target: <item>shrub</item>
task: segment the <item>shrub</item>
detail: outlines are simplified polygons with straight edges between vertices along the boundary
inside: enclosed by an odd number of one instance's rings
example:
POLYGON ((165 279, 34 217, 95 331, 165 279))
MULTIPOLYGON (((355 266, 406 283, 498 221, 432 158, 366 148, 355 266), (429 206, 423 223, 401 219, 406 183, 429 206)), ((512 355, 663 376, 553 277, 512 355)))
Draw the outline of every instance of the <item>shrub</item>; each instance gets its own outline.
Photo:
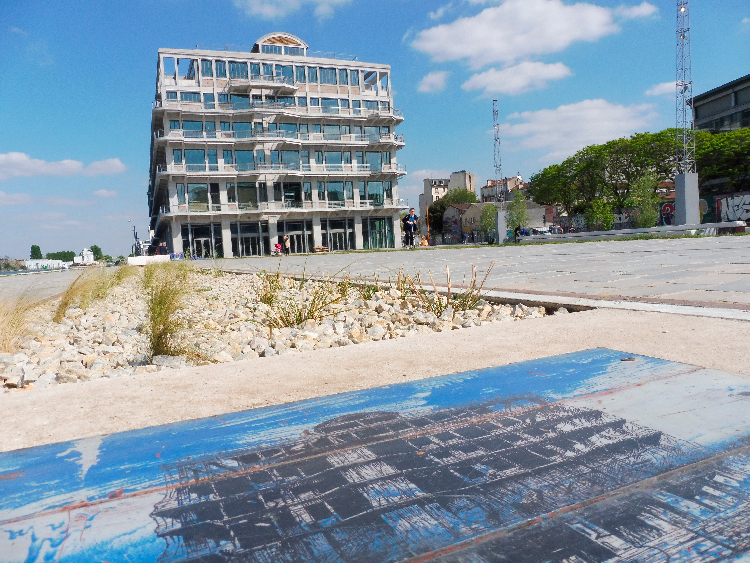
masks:
POLYGON ((189 290, 187 283, 189 268, 185 262, 179 263, 164 263, 145 266, 142 283, 146 298, 147 320, 146 329, 149 339, 149 349, 151 357, 158 355, 181 355, 184 351, 177 341, 178 334, 182 330, 184 323, 179 314, 183 307, 183 299, 189 290))

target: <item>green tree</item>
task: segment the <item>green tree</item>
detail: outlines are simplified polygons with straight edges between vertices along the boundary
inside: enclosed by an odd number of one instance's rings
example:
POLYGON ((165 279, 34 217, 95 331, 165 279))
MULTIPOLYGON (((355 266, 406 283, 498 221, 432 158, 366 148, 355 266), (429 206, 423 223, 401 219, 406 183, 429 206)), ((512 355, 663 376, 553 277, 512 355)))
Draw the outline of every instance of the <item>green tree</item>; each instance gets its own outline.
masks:
POLYGON ((94 259, 98 261, 102 259, 103 257, 103 253, 101 249, 98 245, 91 245, 90 249, 94 255, 94 259))
POLYGON ((60 251, 58 252, 48 253, 44 256, 48 259, 55 260, 61 260, 65 262, 72 262, 77 254, 73 251, 60 251))
POLYGON ((42 259, 43 257, 42 253, 41 252, 40 246, 36 245, 32 245, 31 247, 30 258, 33 259, 42 259))
POLYGON ((488 203, 482 209, 479 224, 480 230, 486 234, 487 236, 496 229, 496 217, 497 209, 494 204, 488 203))
POLYGON ((515 230, 516 226, 522 228, 528 225, 529 221, 529 217, 526 204, 526 196, 520 189, 514 191, 514 197, 507 207, 506 220, 507 227, 511 230, 515 230))
POLYGON ((443 230, 443 214, 450 205, 465 203, 479 203, 475 193, 464 189, 449 190, 444 197, 438 200, 428 207, 428 218, 430 231, 441 233, 443 230))
POLYGON ((750 129, 745 128, 713 135, 705 132, 696 132, 696 158, 700 184, 702 185, 711 180, 727 178, 731 190, 740 191, 738 190, 750 189, 750 129))
POLYGON ((597 198, 592 201, 584 214, 586 221, 590 228, 597 230, 610 230, 614 223, 614 217, 612 203, 603 199, 597 198))
POLYGON ((656 192, 659 182, 655 173, 648 173, 636 181, 631 185, 629 197, 627 205, 633 208, 633 221, 636 228, 648 228, 656 226, 659 215, 659 211, 658 206, 660 199, 656 192))
POLYGON ((529 192, 533 200, 540 205, 561 205, 567 213, 571 216, 573 206, 577 200, 575 187, 571 178, 570 159, 561 164, 554 164, 531 176, 529 183, 529 192))

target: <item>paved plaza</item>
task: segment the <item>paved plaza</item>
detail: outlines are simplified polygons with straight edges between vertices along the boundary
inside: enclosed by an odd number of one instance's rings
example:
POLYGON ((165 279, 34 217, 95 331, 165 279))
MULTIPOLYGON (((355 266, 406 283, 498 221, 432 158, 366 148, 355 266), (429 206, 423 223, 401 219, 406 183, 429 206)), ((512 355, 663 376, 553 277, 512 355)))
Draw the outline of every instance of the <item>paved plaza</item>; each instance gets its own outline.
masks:
POLYGON ((424 277, 430 269, 439 285, 446 284, 445 267, 450 266, 452 284, 459 285, 470 276, 472 265, 477 267, 481 278, 491 263, 496 264, 484 288, 492 291, 614 300, 619 299, 678 305, 750 309, 750 236, 600 242, 492 247, 419 249, 414 251, 354 253, 305 256, 251 258, 217 261, 217 267, 238 271, 273 270, 314 275, 349 271, 354 277, 396 278, 399 267, 410 273, 421 272, 424 277))

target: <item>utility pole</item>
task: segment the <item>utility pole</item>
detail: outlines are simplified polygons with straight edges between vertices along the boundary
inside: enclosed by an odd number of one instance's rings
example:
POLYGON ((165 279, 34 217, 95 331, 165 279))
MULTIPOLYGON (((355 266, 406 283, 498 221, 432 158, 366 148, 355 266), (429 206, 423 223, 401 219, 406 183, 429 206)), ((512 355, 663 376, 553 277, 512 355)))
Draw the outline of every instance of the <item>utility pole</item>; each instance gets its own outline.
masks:
POLYGON ((680 225, 700 224, 699 206, 699 191, 695 157, 695 138, 693 114, 693 91, 689 0, 677 0, 676 59, 676 117, 675 188, 675 224, 680 225))

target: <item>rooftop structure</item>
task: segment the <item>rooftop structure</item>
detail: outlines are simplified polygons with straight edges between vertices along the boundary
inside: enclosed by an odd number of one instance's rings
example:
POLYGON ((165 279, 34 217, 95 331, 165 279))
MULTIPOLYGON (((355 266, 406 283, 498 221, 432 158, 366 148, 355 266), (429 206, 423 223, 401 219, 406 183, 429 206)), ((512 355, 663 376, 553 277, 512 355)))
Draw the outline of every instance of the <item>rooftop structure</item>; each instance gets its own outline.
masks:
POLYGON ((696 129, 705 130, 716 133, 734 130, 742 128, 750 128, 750 74, 699 95, 693 99, 693 113, 696 129))
POLYGON ((398 197, 398 178, 406 173, 403 165, 397 163, 396 151, 405 145, 394 129, 404 120, 401 112, 393 108, 390 66, 314 54, 301 39, 286 33, 271 33, 259 39, 250 52, 167 49, 158 50, 156 97, 153 105, 150 174, 148 197, 152 250, 165 241, 170 253, 188 253, 197 258, 246 256, 269 254, 272 247, 288 234, 292 253, 310 252, 323 247, 333 250, 401 247, 399 212, 406 206, 398 197))
POLYGON ((504 201, 504 196, 514 190, 519 189, 527 189, 529 184, 524 182, 520 174, 515 177, 509 178, 505 178, 501 180, 488 180, 486 185, 480 188, 480 202, 500 202, 504 201))

